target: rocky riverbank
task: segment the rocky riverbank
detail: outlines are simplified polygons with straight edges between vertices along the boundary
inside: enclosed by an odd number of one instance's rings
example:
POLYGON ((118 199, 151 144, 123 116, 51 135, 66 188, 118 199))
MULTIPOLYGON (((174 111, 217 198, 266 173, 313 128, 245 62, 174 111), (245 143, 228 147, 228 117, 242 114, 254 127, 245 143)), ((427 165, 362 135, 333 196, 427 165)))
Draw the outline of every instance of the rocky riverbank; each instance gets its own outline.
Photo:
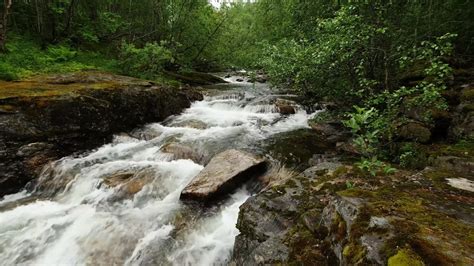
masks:
POLYGON ((474 175, 473 144, 445 147, 431 166, 421 171, 412 171, 400 170, 395 174, 372 177, 362 172, 356 167, 335 162, 320 162, 301 173, 287 176, 285 181, 274 185, 248 200, 241 206, 237 226, 241 233, 236 238, 233 255, 233 262, 237 265, 288 264, 305 265, 474 265, 474 257, 471 252, 474 248, 474 217, 472 211, 474 204, 474 175), (446 163, 439 162, 448 156, 459 158, 446 163))
POLYGON ((203 95, 192 89, 179 89, 161 86, 152 82, 100 72, 91 71, 71 74, 46 76, 19 82, 0 82, 0 196, 18 191, 39 174, 45 164, 68 155, 97 147, 109 141, 113 133, 129 130, 149 122, 160 121, 171 115, 177 114, 189 107, 192 101, 201 100, 203 95))
POLYGON ((307 265, 474 265, 474 233, 474 166, 473 111, 471 107, 474 102, 473 95, 472 71, 458 72, 450 87, 444 94, 449 104, 448 111, 436 115, 434 126, 429 126, 421 121, 419 112, 411 110, 409 123, 401 124, 392 144, 405 154, 398 163, 397 173, 371 176, 352 164, 360 156, 349 141, 350 135, 346 132, 333 108, 329 108, 310 122, 312 133, 305 131, 287 133, 282 145, 278 145, 269 151, 296 171, 255 196, 251 197, 241 206, 237 226, 241 233, 236 238, 232 261, 233 265, 261 265, 274 264, 307 265), (316 144, 305 147, 301 132, 312 135, 311 140, 316 144))

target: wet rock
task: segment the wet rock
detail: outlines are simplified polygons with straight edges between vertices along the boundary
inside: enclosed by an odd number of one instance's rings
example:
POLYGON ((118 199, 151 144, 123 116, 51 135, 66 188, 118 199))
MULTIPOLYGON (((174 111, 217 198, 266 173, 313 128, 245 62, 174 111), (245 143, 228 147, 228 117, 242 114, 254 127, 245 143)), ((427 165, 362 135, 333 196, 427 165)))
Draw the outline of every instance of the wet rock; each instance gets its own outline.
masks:
POLYGON ((334 144, 328 141, 310 129, 301 129, 295 131, 282 133, 274 135, 265 141, 264 148, 270 156, 278 160, 289 167, 295 167, 302 171, 303 170, 309 167, 309 161, 315 153, 322 153, 334 149, 334 144))
POLYGON ((289 100, 279 98, 275 100, 275 105, 280 113, 284 115, 288 115, 297 113, 296 112, 296 109, 295 109, 297 105, 296 102, 289 100))
POLYGON ((201 129, 201 130, 209 128, 209 126, 205 123, 199 120, 188 120, 180 122, 176 123, 174 123, 170 126, 179 127, 185 127, 197 129, 201 129))
POLYGON ((121 172, 110 175, 103 178, 103 184, 109 187, 116 188, 118 189, 118 194, 114 196, 115 200, 126 198, 130 198, 142 190, 144 186, 148 184, 152 181, 154 176, 154 172, 147 169, 142 170, 137 172, 121 172))
POLYGON ((295 114, 296 112, 295 113, 295 108, 291 106, 281 106, 277 108, 279 109, 277 110, 281 113, 280 114, 286 115, 295 114))
POLYGON ((396 135, 400 138, 404 140, 417 141, 415 142, 425 143, 429 141, 431 137, 431 133, 430 129, 429 129, 422 124, 417 122, 408 122, 397 129, 396 135))
POLYGON ((188 146, 182 144, 176 143, 171 142, 163 146, 160 150, 163 152, 167 153, 172 154, 174 159, 188 159, 193 161, 197 163, 201 163, 204 156, 199 154, 192 148, 188 146))
POLYGON ((235 150, 227 150, 213 157, 209 163, 184 189, 181 194, 181 199, 187 199, 207 201, 223 196, 235 189, 244 182, 254 177, 257 177, 265 171, 266 163, 264 160, 246 152, 235 150))
POLYGON ((179 113, 191 104, 190 99, 197 99, 200 94, 190 88, 181 90, 157 85, 151 82, 102 72, 89 71, 70 74, 65 74, 40 77, 24 82, 3 82, 0 91, 0 106, 11 106, 16 111, 12 113, 0 112, 0 196, 17 191, 35 178, 44 165, 53 160, 78 152, 97 147, 111 140, 114 133, 126 131, 146 123, 164 120, 168 116, 179 113))
POLYGON ((133 177, 134 175, 134 173, 130 172, 120 172, 104 178, 104 184, 108 185, 106 186, 114 187, 118 186, 122 184, 133 177))

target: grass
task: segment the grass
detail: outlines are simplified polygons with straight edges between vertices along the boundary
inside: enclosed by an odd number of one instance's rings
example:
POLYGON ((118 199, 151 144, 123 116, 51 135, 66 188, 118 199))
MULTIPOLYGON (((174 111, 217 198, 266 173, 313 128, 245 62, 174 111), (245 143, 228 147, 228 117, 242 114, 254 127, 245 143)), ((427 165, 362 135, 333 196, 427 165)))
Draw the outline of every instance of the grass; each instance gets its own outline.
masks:
MULTIPOLYGON (((0 86, 6 86, 6 83, 1 83, 1 81, 11 81, 24 80, 29 77, 44 74, 58 74, 75 72, 87 70, 95 70, 136 77, 137 78, 144 78, 124 71, 120 67, 119 61, 112 56, 108 56, 103 53, 88 50, 74 49, 65 44, 50 45, 43 50, 38 43, 33 40, 24 37, 16 36, 9 36, 7 44, 8 53, 0 54, 0 86)), ((179 87, 182 83, 160 72, 149 78, 159 84, 167 85, 175 87, 179 87)), ((10 84, 9 87, 16 87, 10 84)), ((2 92, 5 94, 6 90, 2 92)))
POLYGON ((36 43, 32 40, 27 39, 23 37, 14 36, 10 36, 7 43, 7 48, 8 52, 4 54, 0 54, 0 80, 4 80, 9 81, 23 79, 33 75, 41 74, 74 72, 82 70, 101 70, 105 71, 118 72, 117 63, 115 59, 108 58, 100 53, 89 51, 72 49, 68 45, 64 44, 51 45, 43 49, 36 43))

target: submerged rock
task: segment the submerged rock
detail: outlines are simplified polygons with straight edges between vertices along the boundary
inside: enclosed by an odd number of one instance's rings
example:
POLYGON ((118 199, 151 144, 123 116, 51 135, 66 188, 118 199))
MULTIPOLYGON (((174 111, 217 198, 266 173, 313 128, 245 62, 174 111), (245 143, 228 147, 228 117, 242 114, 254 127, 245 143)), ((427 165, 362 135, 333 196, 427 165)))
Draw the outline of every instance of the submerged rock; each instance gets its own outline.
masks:
POLYGON ((263 173, 266 168, 266 163, 264 159, 255 156, 246 152, 231 149, 223 152, 213 157, 209 163, 184 189, 181 194, 181 199, 187 199, 207 201, 226 195, 244 182, 263 173))
POLYGON ((173 159, 177 160, 178 159, 189 159, 197 163, 200 163, 204 157, 203 155, 199 153, 189 146, 183 145, 184 144, 175 143, 171 142, 163 146, 160 150, 163 152, 168 153, 173 155, 173 159))

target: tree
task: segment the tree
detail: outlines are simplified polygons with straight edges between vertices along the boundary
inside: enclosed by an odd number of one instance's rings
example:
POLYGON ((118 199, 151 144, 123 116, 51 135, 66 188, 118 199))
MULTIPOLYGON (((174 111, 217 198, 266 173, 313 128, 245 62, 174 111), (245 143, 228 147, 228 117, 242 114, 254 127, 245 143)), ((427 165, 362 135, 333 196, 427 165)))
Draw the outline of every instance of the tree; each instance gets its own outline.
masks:
POLYGON ((2 52, 2 53, 6 51, 6 40, 8 17, 12 4, 12 0, 4 0, 4 5, 3 10, 0 11, 0 52, 2 52))

